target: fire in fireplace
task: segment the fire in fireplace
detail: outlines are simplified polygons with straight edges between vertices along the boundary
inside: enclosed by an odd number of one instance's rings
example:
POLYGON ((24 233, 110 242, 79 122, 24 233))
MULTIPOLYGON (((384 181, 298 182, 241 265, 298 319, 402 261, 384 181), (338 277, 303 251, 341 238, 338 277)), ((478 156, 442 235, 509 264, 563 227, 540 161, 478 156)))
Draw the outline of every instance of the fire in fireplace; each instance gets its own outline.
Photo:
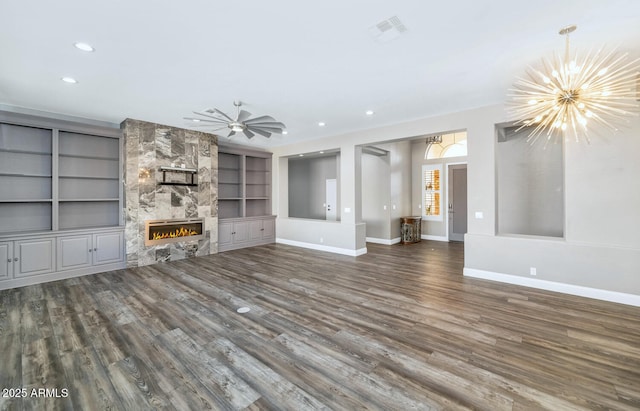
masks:
POLYGON ((149 220, 145 221, 145 246, 155 245, 173 242, 199 240, 204 238, 204 219, 173 219, 169 220, 149 220))

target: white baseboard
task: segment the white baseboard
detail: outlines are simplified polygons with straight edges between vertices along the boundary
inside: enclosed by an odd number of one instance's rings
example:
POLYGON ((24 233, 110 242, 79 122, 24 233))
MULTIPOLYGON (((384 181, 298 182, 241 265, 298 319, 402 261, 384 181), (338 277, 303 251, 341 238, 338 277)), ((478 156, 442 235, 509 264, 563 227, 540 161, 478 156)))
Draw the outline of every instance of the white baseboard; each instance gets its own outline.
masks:
POLYGON ((422 234, 424 235, 421 235, 421 239, 428 240, 438 241, 447 242, 449 241, 447 237, 446 236, 442 236, 426 235, 422 234))
POLYGON ((276 238, 276 243, 311 249, 345 255, 352 256, 359 256, 367 253, 366 247, 364 248, 354 250, 335 247, 316 244, 296 241, 279 238, 276 238))
POLYGON ((400 243, 401 239, 400 237, 395 238, 391 239, 386 239, 370 237, 366 237, 366 242, 375 243, 375 244, 392 245, 400 243))
POLYGON ((524 286, 552 291, 579 296, 640 307, 640 295, 629 294, 580 286, 543 280, 524 277, 481 270, 469 268, 465 267, 463 271, 464 276, 495 281, 524 286))

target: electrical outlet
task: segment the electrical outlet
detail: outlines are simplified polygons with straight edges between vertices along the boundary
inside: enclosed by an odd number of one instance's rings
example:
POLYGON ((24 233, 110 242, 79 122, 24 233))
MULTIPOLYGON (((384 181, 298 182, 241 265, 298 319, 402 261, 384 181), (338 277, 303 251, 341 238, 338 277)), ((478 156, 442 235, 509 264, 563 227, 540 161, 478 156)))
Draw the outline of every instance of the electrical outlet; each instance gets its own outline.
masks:
POLYGON ((323 237, 320 237, 320 243, 323 243, 324 241, 323 237))
POLYGON ((535 276, 537 275, 537 271, 536 267, 530 267, 530 274, 531 276, 535 276))

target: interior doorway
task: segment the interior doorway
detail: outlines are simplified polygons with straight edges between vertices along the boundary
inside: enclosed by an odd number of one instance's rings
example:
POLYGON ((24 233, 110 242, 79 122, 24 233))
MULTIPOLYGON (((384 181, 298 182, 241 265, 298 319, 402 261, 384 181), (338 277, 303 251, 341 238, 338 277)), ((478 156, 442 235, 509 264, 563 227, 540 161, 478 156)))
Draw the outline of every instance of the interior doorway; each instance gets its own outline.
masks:
POLYGON ((325 202, 326 218, 327 221, 336 221, 337 217, 337 179, 326 179, 326 198, 325 202))
POLYGON ((464 235, 467 231, 467 164, 450 164, 447 166, 448 172, 448 235, 449 241, 464 241, 464 235))

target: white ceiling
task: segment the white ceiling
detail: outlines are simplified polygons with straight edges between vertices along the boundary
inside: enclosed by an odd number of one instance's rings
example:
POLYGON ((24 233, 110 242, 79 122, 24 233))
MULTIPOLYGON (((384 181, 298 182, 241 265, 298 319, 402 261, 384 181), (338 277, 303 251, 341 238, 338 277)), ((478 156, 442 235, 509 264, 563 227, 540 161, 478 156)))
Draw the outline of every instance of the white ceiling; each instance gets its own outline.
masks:
POLYGON ((605 46, 640 54, 640 0, 497 0, 485 1, 365 0, 333 1, 255 0, 233 1, 199 0, 111 0, 107 1, 65 0, 54 1, 2 0, 0 11, 0 104, 15 106, 116 123, 128 117, 180 127, 192 126, 182 117, 211 106, 234 114, 233 100, 241 100, 255 116, 268 114, 285 123, 290 134, 266 139, 257 135, 251 142, 243 136, 233 138, 236 143, 269 146, 322 137, 501 102, 516 76, 522 75, 527 66, 564 48, 564 38, 556 34, 564 25, 577 24, 579 29, 571 36, 572 47, 584 50, 605 46), (391 41, 379 42, 370 35, 371 26, 396 15, 409 31, 391 41), (75 41, 84 41, 96 47, 95 53, 84 53, 72 47, 75 41), (64 76, 76 77, 78 84, 66 84, 59 79, 64 76), (368 109, 376 111, 370 118, 364 114, 368 109), (326 127, 318 127, 319 120, 326 122, 326 127))

